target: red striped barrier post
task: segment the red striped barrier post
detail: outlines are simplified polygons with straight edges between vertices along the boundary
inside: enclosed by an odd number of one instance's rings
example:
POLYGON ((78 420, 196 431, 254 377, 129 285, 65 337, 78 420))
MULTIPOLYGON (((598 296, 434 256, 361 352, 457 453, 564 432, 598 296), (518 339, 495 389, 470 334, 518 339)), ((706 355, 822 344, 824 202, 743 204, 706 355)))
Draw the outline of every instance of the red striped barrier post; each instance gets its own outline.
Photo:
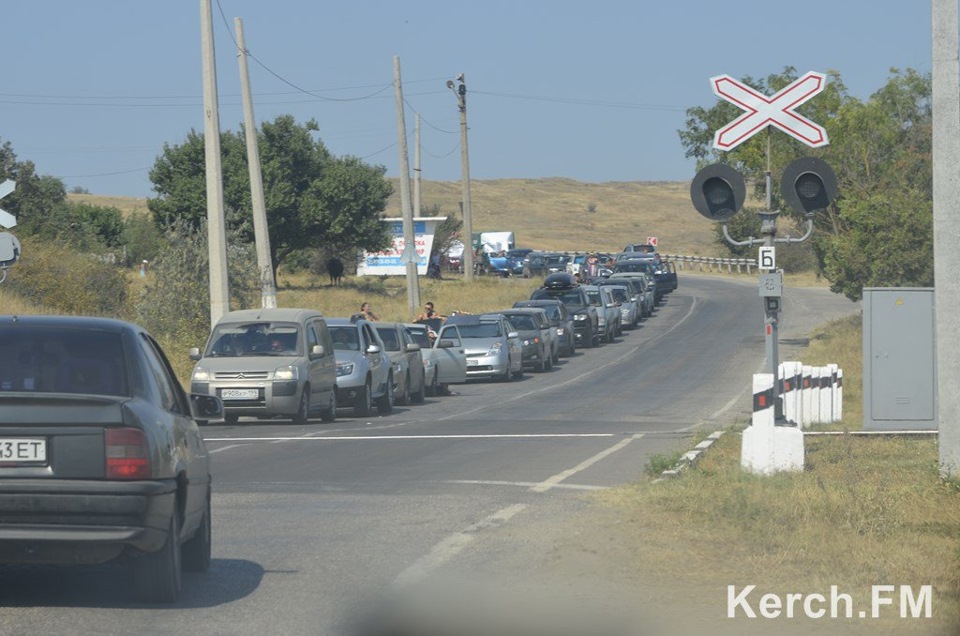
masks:
POLYGON ((752 423, 742 434, 741 467, 744 471, 756 474, 767 475, 784 471, 803 471, 804 461, 803 432, 796 426, 775 426, 775 401, 777 397, 772 374, 753 374, 753 406, 752 423))

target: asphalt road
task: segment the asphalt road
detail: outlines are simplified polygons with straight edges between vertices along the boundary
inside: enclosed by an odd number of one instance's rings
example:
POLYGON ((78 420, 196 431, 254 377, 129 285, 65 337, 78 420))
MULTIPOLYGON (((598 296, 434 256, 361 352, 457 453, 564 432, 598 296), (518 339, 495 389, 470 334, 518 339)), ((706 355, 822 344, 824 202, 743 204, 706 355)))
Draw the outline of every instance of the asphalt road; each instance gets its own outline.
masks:
MULTIPOLYGON (((172 606, 142 605, 133 600, 127 571, 117 565, 92 569, 0 568, 0 632, 5 634, 78 633, 342 634, 380 590, 413 588, 490 560, 505 569, 503 555, 485 554, 484 534, 496 528, 518 528, 541 511, 578 513, 581 493, 642 479, 650 455, 675 451, 695 429, 712 429, 750 414, 750 375, 764 369, 763 327, 756 281, 681 275, 681 285, 649 320, 611 345, 580 351, 550 371, 505 384, 480 382, 455 387, 454 396, 428 399, 425 405, 398 408, 388 417, 352 418, 342 411, 334 424, 242 421, 237 425, 204 428, 214 465, 214 562, 207 575, 185 574, 182 601, 172 606)), ((858 310, 858 306, 824 290, 787 288, 781 330, 781 359, 788 359, 814 326, 858 310)))

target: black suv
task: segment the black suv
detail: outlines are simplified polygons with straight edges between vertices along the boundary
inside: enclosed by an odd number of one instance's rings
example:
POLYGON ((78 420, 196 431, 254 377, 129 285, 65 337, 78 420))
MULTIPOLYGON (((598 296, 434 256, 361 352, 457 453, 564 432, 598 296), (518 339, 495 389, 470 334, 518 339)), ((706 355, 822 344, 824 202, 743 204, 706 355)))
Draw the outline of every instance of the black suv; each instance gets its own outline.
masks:
POLYGON ((598 314, 596 308, 590 304, 585 292, 581 286, 575 283, 571 275, 559 272, 548 276, 545 280, 544 286, 534 291, 529 300, 559 300, 567 307, 573 318, 575 341, 580 346, 594 347, 599 344, 598 314))

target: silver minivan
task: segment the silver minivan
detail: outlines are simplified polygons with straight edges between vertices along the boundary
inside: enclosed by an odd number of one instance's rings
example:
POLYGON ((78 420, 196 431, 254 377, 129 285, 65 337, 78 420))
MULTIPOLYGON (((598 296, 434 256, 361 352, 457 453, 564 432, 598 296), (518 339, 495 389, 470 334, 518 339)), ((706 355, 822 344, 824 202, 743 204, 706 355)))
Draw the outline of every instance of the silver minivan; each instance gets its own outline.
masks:
POLYGON ((223 401, 224 419, 227 423, 235 423, 241 415, 261 418, 288 417, 301 424, 318 415, 325 422, 334 421, 336 412, 336 365, 333 346, 324 316, 316 311, 307 309, 275 308, 243 310, 226 313, 216 324, 202 353, 197 347, 190 350, 190 358, 197 361, 191 380, 191 392, 217 396, 223 401))

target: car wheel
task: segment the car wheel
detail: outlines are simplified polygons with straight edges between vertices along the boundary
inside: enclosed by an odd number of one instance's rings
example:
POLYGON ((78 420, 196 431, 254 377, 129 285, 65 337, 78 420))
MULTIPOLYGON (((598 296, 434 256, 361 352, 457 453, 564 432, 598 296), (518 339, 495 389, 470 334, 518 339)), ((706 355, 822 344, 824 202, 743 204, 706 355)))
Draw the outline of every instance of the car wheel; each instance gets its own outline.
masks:
POLYGON ((179 540, 179 522, 175 500, 167 531, 167 540, 159 551, 143 555, 133 560, 132 565, 137 596, 142 602, 171 603, 177 600, 182 587, 182 570, 179 540))
POLYGON ((548 355, 546 359, 545 366, 545 370, 552 370, 554 362, 554 359, 552 355, 548 355))
POLYGON ((509 358, 506 366, 506 370, 502 376, 500 376, 500 380, 506 383, 511 381, 514 376, 512 371, 510 367, 509 358))
POLYGON ((559 345, 558 345, 555 350, 553 350, 552 360, 552 364, 556 364, 559 363, 561 355, 559 345))
POLYGON ((426 389, 426 394, 432 397, 441 395, 441 389, 440 384, 438 381, 438 370, 435 369, 432 379, 429 385, 426 389))
POLYGON ((212 540, 212 524, 210 494, 208 489, 206 498, 205 511, 200 525, 191 539, 184 543, 181 550, 182 569, 191 572, 205 572, 209 569, 211 562, 212 540))
POLYGON ((410 404, 411 400, 410 385, 410 377, 408 372, 405 377, 403 393, 402 394, 397 402, 398 404, 402 405, 406 405, 410 404))
POLYGON ((337 404, 336 399, 336 387, 332 391, 329 406, 321 412, 321 420, 327 423, 335 421, 336 417, 337 404))
POLYGON ((537 372, 544 372, 546 368, 546 364, 544 354, 542 348, 540 352, 539 352, 537 361, 533 369, 537 372))
POLYGON ((225 413, 223 419, 224 419, 224 423, 229 424, 234 424, 238 423, 239 417, 238 415, 230 413, 225 413))
POLYGON ((302 388, 300 404, 298 411, 293 418, 293 423, 299 425, 307 424, 310 416, 310 386, 307 384, 302 388))
POLYGON ((354 408, 354 415, 358 417, 364 417, 370 415, 372 407, 371 398, 371 390, 369 378, 363 388, 358 392, 354 408))
POLYGON ((383 415, 391 413, 394 405, 393 384, 393 377, 391 373, 388 377, 386 388, 384 395, 377 399, 377 407, 380 414, 383 415))
POLYGON ((412 394, 411 399, 413 403, 420 404, 425 401, 426 387, 426 378, 422 376, 419 388, 417 392, 412 394))
POLYGON ((520 364, 518 369, 514 375, 515 379, 522 379, 524 376, 524 368, 521 360, 521 364, 520 364))

